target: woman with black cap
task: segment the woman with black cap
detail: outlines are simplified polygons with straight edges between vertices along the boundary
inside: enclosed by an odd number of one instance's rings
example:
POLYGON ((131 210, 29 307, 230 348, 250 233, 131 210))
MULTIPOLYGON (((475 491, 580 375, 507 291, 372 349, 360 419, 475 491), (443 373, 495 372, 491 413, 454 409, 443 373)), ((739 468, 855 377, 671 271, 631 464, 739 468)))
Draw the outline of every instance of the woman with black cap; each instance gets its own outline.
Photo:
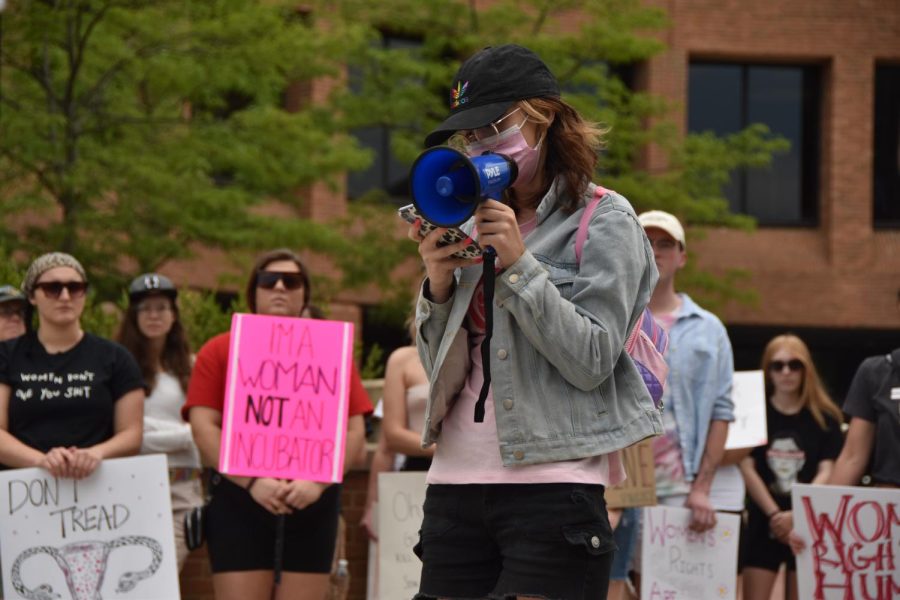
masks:
POLYGON ((22 287, 38 315, 38 330, 0 344, 0 468, 41 467, 56 477, 84 478, 92 474, 103 459, 137 454, 141 446, 144 391, 140 371, 130 353, 120 345, 83 331, 80 324, 88 285, 84 269, 75 258, 67 254, 56 252, 38 257, 29 267, 22 287))
POLYGON ((510 598, 597 599, 606 595, 614 547, 604 501, 604 488, 625 479, 618 450, 662 431, 661 417, 635 366, 623 350, 626 339, 649 300, 657 278, 652 250, 628 200, 592 184, 602 132, 561 99, 557 81, 539 57, 523 46, 486 47, 465 62, 452 81, 449 117, 425 138, 427 147, 448 141, 471 157, 494 151, 515 161, 519 173, 502 198, 483 201, 473 215, 479 244, 495 248, 497 261, 492 339, 484 361, 480 346, 489 329, 482 301, 482 268, 473 260, 452 257, 469 241, 438 247, 442 227, 423 237, 415 225, 408 232, 418 242, 427 273, 417 306, 418 348, 431 382, 422 445, 436 444, 417 553, 423 561, 419 598, 510 598), (579 255, 575 244, 580 230, 587 234, 579 255), (587 204, 597 202, 582 225, 587 204))
POLYGON ((171 279, 156 273, 147 273, 134 279, 128 288, 129 304, 117 337, 118 341, 129 350, 138 363, 149 393, 144 405, 142 454, 162 453, 167 455, 178 567, 182 567, 189 551, 185 543, 183 523, 185 514, 202 503, 201 472, 198 452, 193 440, 190 425, 182 420, 180 412, 185 402, 191 370, 190 350, 180 318, 177 303, 177 290, 171 279))
POLYGON ((28 322, 28 303, 24 294, 18 289, 11 285, 1 285, 0 290, 0 342, 26 334, 28 322))

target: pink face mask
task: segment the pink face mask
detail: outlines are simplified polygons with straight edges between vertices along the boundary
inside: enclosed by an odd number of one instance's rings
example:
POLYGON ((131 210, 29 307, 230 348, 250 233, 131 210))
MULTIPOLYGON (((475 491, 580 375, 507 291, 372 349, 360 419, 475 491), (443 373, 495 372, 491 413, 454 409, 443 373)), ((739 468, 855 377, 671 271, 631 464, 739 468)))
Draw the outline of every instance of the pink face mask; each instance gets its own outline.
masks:
POLYGON ((536 172, 540 157, 540 147, 543 140, 543 135, 534 148, 529 146, 520 130, 527 119, 520 124, 515 125, 495 135, 467 144, 465 153, 471 157, 478 156, 486 152, 490 152, 507 156, 515 162, 518 170, 518 175, 512 187, 515 188, 530 183, 536 172))

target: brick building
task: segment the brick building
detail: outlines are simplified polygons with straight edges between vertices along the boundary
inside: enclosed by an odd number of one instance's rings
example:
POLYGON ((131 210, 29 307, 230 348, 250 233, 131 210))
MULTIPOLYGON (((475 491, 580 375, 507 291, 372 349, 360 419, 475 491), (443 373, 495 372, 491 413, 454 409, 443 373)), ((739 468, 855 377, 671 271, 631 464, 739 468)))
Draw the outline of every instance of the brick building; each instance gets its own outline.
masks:
MULTIPOLYGON (((676 103, 673 121, 688 131, 712 130, 723 134, 758 120, 791 140, 791 152, 776 158, 771 172, 738 174, 727 192, 733 209, 759 218, 759 228, 751 233, 712 229, 692 247, 695 261, 714 271, 737 267, 747 270, 760 297, 757 307, 730 305, 721 315, 731 331, 738 369, 757 366, 763 345, 772 335, 791 329, 806 339, 837 401, 841 402, 855 368, 864 356, 888 350, 900 344, 900 164, 897 145, 900 128, 900 3, 889 0, 842 2, 831 0, 764 0, 749 4, 733 0, 670 0, 657 2, 668 12, 672 27, 663 34, 668 50, 641 67, 639 85, 676 103)), ((651 151, 646 159, 651 170, 664 166, 664 157, 651 151)))
MULTIPOLYGON (((667 11, 671 25, 661 36, 669 49, 635 69, 635 87, 669 98, 675 108, 670 118, 685 131, 713 130, 723 135, 760 120, 793 142, 789 153, 777 157, 771 171, 737 173, 727 191, 733 210, 758 217, 759 227, 752 233, 712 228, 703 232, 689 231, 691 259, 713 272, 737 267, 747 270, 760 299, 756 306, 729 304, 721 315, 730 331, 738 369, 756 368, 767 339, 788 329, 805 338, 836 400, 840 403, 855 369, 863 357, 900 346, 900 44, 900 3, 896 0, 756 0, 652 0, 667 11)), ((352 472, 346 485, 344 510, 348 525, 353 599, 364 599, 366 544, 358 524, 364 499, 366 472, 352 472)), ((182 575, 186 599, 213 598, 204 560, 194 555, 182 575)), ((360 294, 345 294, 336 303, 341 316, 365 324, 365 306, 369 301, 360 294)), ((332 213, 347 201, 322 190, 311 195, 310 217, 332 213)), ((644 159, 650 171, 665 168, 665 156, 651 148, 644 159)), ((383 163, 378 168, 383 178, 405 167, 383 163)), ((357 177, 350 186, 366 184, 357 177)))

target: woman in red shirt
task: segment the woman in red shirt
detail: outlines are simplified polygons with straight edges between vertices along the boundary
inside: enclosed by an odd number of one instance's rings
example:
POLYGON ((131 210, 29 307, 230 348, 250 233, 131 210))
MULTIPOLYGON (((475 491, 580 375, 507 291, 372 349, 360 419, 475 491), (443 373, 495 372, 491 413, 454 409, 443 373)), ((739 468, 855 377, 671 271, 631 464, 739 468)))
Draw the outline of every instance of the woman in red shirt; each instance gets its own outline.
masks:
MULTIPOLYGON (((206 536, 212 571, 215 595, 218 600, 322 599, 328 588, 340 507, 340 485, 308 481, 241 477, 215 472, 211 480, 211 499, 206 512, 206 536), (282 515, 285 521, 280 583, 276 588, 274 581, 277 523, 282 515)), ((204 464, 213 467, 218 466, 230 333, 223 333, 209 340, 199 351, 190 383, 183 414, 191 423, 194 438, 204 464)), ((247 302, 252 313, 281 316, 300 316, 309 303, 310 285, 308 273, 299 257, 288 249, 267 252, 256 261, 247 286, 247 302)), ((356 457, 365 443, 363 415, 372 409, 357 372, 353 368, 346 442, 346 457, 356 457)))

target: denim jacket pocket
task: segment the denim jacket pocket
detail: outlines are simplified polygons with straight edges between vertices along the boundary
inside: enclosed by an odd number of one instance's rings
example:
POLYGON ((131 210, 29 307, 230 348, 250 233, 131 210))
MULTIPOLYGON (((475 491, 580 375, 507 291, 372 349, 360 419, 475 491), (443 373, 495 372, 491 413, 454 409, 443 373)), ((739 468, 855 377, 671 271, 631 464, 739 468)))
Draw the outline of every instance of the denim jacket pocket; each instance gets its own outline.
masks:
POLYGON ((547 271, 549 280, 557 289, 563 298, 570 299, 572 295, 573 286, 576 276, 576 269, 575 265, 566 265, 553 263, 542 257, 536 256, 543 268, 547 271))

